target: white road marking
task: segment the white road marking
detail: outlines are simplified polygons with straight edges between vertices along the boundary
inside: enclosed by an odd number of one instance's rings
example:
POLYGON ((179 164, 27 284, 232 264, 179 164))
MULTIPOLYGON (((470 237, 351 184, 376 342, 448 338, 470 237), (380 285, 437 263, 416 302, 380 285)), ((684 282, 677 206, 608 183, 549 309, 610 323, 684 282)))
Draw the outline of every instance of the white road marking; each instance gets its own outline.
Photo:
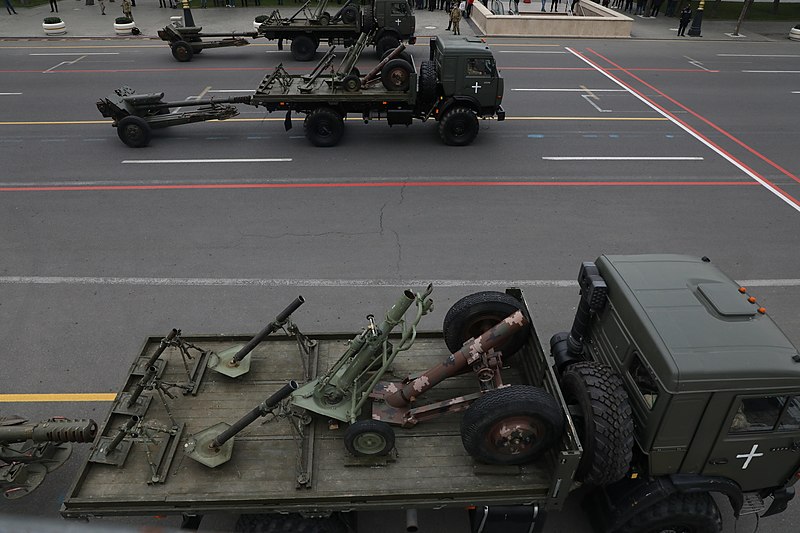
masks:
MULTIPOLYGON (((211 88, 212 87, 208 86, 203 89, 199 95, 191 96, 187 97, 185 101, 196 101, 202 99, 205 95, 206 93, 210 91, 211 88)), ((182 109, 182 107, 178 107, 171 111, 171 113, 179 113, 182 109)))
POLYGON ((592 94, 584 94, 580 96, 587 101, 591 105, 599 112, 613 112, 609 109, 602 109, 599 105, 595 104, 592 100, 599 100, 599 98, 592 94))
MULTIPOLYGON (((82 277, 60 276, 1 276, 0 284, 23 285, 121 285, 148 286, 245 286, 278 287, 397 287, 424 286, 430 283, 440 287, 511 286, 570 288, 579 286, 576 280, 519 279, 482 279, 476 280, 454 279, 300 279, 285 278, 277 279, 253 278, 178 278, 156 277, 82 277)), ((760 280, 741 280, 736 283, 746 287, 789 287, 800 286, 800 279, 762 279, 760 280)))
POLYGON ((79 61, 85 57, 86 57, 86 54, 82 54, 77 58, 73 61, 63 61, 56 65, 42 72, 45 73, 49 73, 55 69, 63 65, 69 65, 77 63, 79 61))
POLYGON ((586 59, 581 55, 569 48, 565 48, 579 59, 594 68, 595 70, 626 90, 643 103, 664 117, 709 148, 723 158, 771 192, 795 210, 800 212, 800 205, 797 204, 762 178, 753 173, 728 155, 688 127, 680 122, 652 103, 586 59))
POLYGON ((240 89, 218 90, 209 90, 205 92, 212 93, 230 93, 249 92, 253 92, 252 88, 248 89, 240 89))
POLYGON ((501 50, 497 53, 513 53, 536 54, 564 54, 567 52, 562 51, 558 51, 532 50, 534 51, 528 50, 501 50))
POLYGON ((591 91, 592 93, 597 92, 628 92, 624 89, 598 89, 576 88, 516 88, 510 90, 514 91, 527 92, 582 92, 591 91))
POLYGON ((684 56, 689 62, 692 65, 696 67, 706 71, 710 71, 710 70, 703 66, 701 62, 693 59, 687 56, 684 56))
POLYGON ((545 160, 564 161, 703 161, 704 157, 686 156, 602 156, 544 156, 541 158, 545 160))
POLYGON ((119 52, 100 52, 98 53, 30 53, 29 56, 78 56, 101 55, 119 55, 119 52))
POLYGON ((795 74, 800 73, 800 70, 787 70, 789 71, 783 70, 743 70, 740 72, 747 73, 790 73, 795 74))
POLYGON ((292 158, 244 158, 242 159, 174 159, 152 160, 123 160, 121 164, 148 164, 201 163, 241 163, 264 162, 291 162, 292 158))
POLYGON ((0 92, 0 96, 16 95, 20 95, 23 93, 19 92, 0 92))
POLYGON ((788 54, 716 54, 717 56, 722 57, 764 57, 787 58, 796 58, 800 57, 800 55, 788 54))

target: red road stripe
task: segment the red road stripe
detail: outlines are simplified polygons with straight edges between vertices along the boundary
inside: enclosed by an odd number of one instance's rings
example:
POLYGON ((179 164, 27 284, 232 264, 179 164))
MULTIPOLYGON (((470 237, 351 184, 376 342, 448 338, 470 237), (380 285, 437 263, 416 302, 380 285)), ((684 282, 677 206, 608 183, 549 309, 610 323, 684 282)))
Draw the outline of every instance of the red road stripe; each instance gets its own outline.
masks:
POLYGON ((740 140, 728 132, 694 111, 638 77, 632 74, 607 58, 592 49, 587 49, 618 69, 628 74, 635 79, 660 95, 689 113, 703 122, 761 159, 788 177, 799 183, 800 179, 796 176, 740 140))
POLYGON ((0 187, 0 192, 41 192, 64 191, 121 191, 144 190, 191 190, 214 189, 275 189, 352 188, 409 187, 631 187, 646 186, 650 187, 669 186, 754 186, 759 184, 751 181, 714 181, 702 182, 680 181, 649 182, 643 181, 553 182, 536 182, 502 181, 495 182, 479 181, 474 182, 464 181, 452 181, 450 182, 376 182, 354 183, 295 183, 265 184, 196 184, 154 185, 134 185, 58 186, 0 187))

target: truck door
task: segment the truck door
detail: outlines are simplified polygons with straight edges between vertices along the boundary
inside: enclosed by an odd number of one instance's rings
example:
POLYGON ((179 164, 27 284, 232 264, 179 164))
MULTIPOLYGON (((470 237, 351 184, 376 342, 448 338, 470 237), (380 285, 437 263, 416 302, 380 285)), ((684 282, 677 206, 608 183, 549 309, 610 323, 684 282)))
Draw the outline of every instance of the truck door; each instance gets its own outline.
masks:
POLYGON ((482 108, 493 108, 501 103, 497 98, 499 82, 495 63, 493 57, 467 57, 464 63, 465 68, 463 82, 460 94, 467 95, 476 99, 482 108))
POLYGON ((797 471, 800 464, 800 396, 781 395, 741 396, 736 398, 716 443, 706 463, 703 474, 723 476, 738 482, 744 491, 781 486, 797 471))
POLYGON ((410 8, 406 0, 392 0, 382 4, 380 9, 385 10, 378 14, 379 18, 379 27, 383 27, 397 30, 401 36, 413 35, 414 31, 412 13, 410 8), (382 21, 379 17, 383 16, 382 21))

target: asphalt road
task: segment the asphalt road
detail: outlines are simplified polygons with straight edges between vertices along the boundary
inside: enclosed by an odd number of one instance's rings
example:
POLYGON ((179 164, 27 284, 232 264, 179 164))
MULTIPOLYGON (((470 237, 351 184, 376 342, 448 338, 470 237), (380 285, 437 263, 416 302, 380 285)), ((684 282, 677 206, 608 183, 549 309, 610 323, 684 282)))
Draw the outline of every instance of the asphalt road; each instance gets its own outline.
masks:
MULTIPOLYGON (((514 284, 524 288, 543 339, 569 326, 577 299, 574 281, 581 262, 605 253, 669 252, 708 256, 732 277, 747 284, 794 343, 800 344, 798 253, 800 246, 800 153, 797 149, 798 53, 795 43, 724 43, 519 39, 490 41, 506 83, 506 122, 485 122, 474 145, 463 149, 441 145, 434 124, 415 124, 408 129, 350 120, 342 145, 332 149, 313 148, 304 140, 300 119, 287 134, 282 117, 243 107, 237 120, 182 126, 158 132, 147 149, 128 149, 94 107, 94 101, 126 83, 140 92, 165 92, 167 100, 251 92, 269 67, 281 60, 291 72, 310 68, 267 46, 207 51, 190 63, 176 63, 162 43, 118 44, 107 41, 0 42, 3 61, 0 71, 0 331, 4 368, 0 378, 0 414, 21 414, 35 421, 51 415, 104 419, 108 402, 8 402, 9 393, 114 393, 144 338, 177 327, 188 333, 254 333, 298 293, 308 301, 296 318, 304 331, 354 331, 362 327, 364 314, 383 312, 400 290, 434 281, 437 307, 422 329, 438 329, 449 305, 468 292, 514 284)), ((77 450, 73 459, 26 500, 0 502, 0 513, 54 519, 85 451, 77 450)), ((466 526, 461 512, 422 513, 422 531, 461 532, 466 526)), ((574 497, 567 512, 550 515, 548 531, 590 531, 574 497)), ((794 501, 786 513, 760 521, 762 531, 795 532, 800 507, 794 501)), ((401 514, 365 515, 362 531, 403 531, 401 514)), ((751 531, 756 521, 748 516, 736 524, 726 512, 725 532, 751 531)), ((205 522, 205 529, 230 529, 233 518, 220 515, 205 522)), ((417 64, 427 56, 426 42, 413 49, 417 64)), ((154 524, 151 519, 133 518, 126 524, 154 524)), ((156 523, 175 526, 174 517, 156 523)))

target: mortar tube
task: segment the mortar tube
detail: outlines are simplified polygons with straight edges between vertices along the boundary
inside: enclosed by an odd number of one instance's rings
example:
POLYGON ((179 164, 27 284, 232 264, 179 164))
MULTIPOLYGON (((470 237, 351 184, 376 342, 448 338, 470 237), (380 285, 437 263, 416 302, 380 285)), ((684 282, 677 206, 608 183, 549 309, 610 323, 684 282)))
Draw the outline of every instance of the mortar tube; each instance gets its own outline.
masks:
POLYGON ((412 533, 419 532, 418 520, 417 509, 406 509, 406 531, 412 533))
POLYGON ((228 365, 234 367, 256 347, 261 342, 268 336, 280 328, 285 323, 289 316, 301 306, 305 301, 302 296, 299 296, 291 303, 271 322, 260 332, 247 343, 243 348, 238 351, 228 363, 228 365))

